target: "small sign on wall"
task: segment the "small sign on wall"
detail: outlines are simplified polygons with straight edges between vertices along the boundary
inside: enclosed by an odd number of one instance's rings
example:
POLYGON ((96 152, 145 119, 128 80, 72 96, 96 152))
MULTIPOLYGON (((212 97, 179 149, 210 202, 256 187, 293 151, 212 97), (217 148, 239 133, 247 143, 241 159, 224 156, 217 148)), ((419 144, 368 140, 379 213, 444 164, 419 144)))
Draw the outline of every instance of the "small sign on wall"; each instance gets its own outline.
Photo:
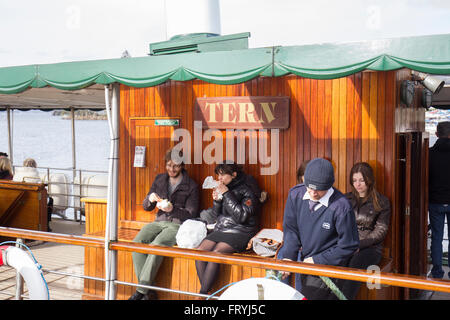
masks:
POLYGON ((154 123, 156 127, 157 126, 179 126, 179 119, 156 119, 154 123))
POLYGON ((136 146, 135 148, 134 163, 134 167, 145 167, 145 159, 146 147, 144 146, 136 146))
POLYGON ((215 97, 197 98, 194 108, 194 121, 202 121, 202 126, 206 128, 229 129, 287 129, 289 126, 289 97, 285 96, 241 96, 239 97, 215 97))

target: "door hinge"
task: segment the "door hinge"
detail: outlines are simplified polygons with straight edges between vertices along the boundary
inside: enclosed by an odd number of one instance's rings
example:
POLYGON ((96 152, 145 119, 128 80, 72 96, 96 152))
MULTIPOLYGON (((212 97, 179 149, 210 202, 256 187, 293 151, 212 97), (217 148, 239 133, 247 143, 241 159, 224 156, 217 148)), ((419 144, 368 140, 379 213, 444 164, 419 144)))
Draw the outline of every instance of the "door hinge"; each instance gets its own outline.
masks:
POLYGON ((410 206, 406 206, 405 211, 405 215, 409 216, 410 214, 410 206))

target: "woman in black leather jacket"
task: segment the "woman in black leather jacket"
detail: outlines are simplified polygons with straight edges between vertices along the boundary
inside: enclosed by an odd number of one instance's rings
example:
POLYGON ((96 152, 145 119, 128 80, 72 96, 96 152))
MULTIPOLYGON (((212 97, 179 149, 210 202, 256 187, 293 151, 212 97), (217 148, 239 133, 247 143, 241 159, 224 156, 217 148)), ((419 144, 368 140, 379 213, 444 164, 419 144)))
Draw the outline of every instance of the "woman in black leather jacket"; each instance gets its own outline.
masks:
MULTIPOLYGON (((218 218, 213 232, 206 237, 197 249, 222 253, 241 252, 245 250, 250 239, 255 235, 259 228, 259 220, 260 202, 250 186, 245 182, 248 180, 239 165, 229 162, 215 166, 215 173, 218 175, 219 185, 213 192, 213 209, 214 213, 218 218)), ((219 264, 210 262, 196 261, 196 267, 201 286, 200 293, 207 294, 211 288, 218 275, 219 269, 219 264)))
MULTIPOLYGON (((383 242, 387 234, 389 226, 391 209, 389 200, 383 195, 378 192, 375 187, 375 180, 373 171, 369 164, 365 162, 355 163, 350 172, 350 183, 352 191, 346 194, 347 199, 350 201, 355 215, 360 241, 359 250, 351 257, 348 267, 352 268, 365 269, 372 265, 378 265, 382 257, 383 242)), ((362 282, 343 280, 342 291, 348 299, 355 299, 362 282)))

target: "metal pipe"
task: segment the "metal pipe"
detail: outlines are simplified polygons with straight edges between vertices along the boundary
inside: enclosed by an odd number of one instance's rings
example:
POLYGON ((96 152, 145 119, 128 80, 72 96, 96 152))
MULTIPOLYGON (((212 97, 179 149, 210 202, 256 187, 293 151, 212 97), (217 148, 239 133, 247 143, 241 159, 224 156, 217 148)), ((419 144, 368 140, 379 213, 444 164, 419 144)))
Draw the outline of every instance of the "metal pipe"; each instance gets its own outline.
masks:
POLYGON ((117 262, 117 252, 109 248, 110 241, 117 241, 118 196, 118 144, 119 98, 119 84, 112 84, 112 98, 109 86, 105 86, 105 101, 110 133, 110 151, 107 202, 107 212, 105 232, 105 256, 105 272, 107 281, 105 287, 105 300, 114 300, 116 292, 116 286, 114 282, 116 276, 117 262))
MULTIPOLYGON (((207 298, 211 296, 209 295, 208 295, 186 291, 165 288, 161 287, 145 285, 127 282, 115 280, 114 282, 117 284, 127 285, 129 286, 140 287, 158 291, 159 291, 182 294, 200 297, 207 298)), ((218 299, 218 297, 213 296, 215 297, 211 297, 213 299, 218 299)))
MULTIPOLYGON (((17 271, 16 272, 16 286, 15 299, 18 300, 23 300, 22 295, 23 295, 24 287, 24 280, 21 274, 17 271)), ((19 238, 17 239, 16 240, 16 247, 21 248, 22 243, 23 245, 23 240, 19 238)))
MULTIPOLYGON (((75 126, 75 114, 74 107, 71 107, 71 124, 72 144, 72 180, 73 182, 76 176, 76 146, 75 139, 76 141, 75 126)), ((74 221, 77 221, 77 210, 74 210, 74 221)), ((81 218, 81 212, 80 214, 80 220, 81 218)))
MULTIPOLYGON (((113 148, 112 170, 113 174, 112 175, 111 208, 110 225, 110 241, 118 241, 118 188, 119 144, 119 107, 120 87, 118 83, 114 83, 112 86, 113 91, 112 94, 112 118, 113 138, 113 142, 114 150, 113 148)), ((113 250, 111 258, 111 271, 113 279, 116 279, 117 269, 117 251, 113 250)), ((110 299, 111 300, 115 299, 116 291, 116 286, 115 282, 111 282, 110 299)))
POLYGON ((105 104, 110 134, 110 153, 108 173, 108 181, 107 204, 107 208, 105 224, 105 230, 104 243, 105 253, 104 251, 105 259, 105 300, 109 300, 111 287, 110 286, 111 277, 110 262, 110 257, 111 251, 109 250, 110 232, 111 208, 112 180, 112 170, 113 145, 112 141, 113 137, 113 132, 111 115, 110 104, 110 91, 109 85, 105 85, 105 104))
POLYGON ((8 146, 9 158, 11 162, 12 165, 13 163, 13 144, 12 135, 11 116, 11 111, 10 107, 7 107, 7 121, 8 139, 8 146))
POLYGON ((59 271, 44 269, 41 270, 46 273, 56 274, 60 275, 73 277, 85 279, 90 280, 102 281, 103 282, 106 280, 103 278, 88 276, 83 275, 79 274, 70 273, 59 271))

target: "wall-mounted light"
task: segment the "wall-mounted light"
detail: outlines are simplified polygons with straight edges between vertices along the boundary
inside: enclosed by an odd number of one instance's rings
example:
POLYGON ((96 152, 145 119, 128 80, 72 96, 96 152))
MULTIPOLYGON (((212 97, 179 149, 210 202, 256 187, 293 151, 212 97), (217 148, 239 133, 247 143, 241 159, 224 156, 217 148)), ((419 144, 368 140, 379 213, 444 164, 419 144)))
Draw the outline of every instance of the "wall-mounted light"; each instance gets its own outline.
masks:
POLYGON ((445 83, 445 81, 441 79, 431 76, 427 76, 423 81, 423 85, 434 94, 438 94, 440 90, 444 87, 445 83))
POLYGON ((419 72, 412 71, 413 80, 414 80, 420 81, 426 88, 432 92, 432 94, 438 94, 445 84, 445 81, 435 76, 419 72))
POLYGON ((415 93, 415 82, 410 80, 403 80, 401 84, 401 100, 407 107, 411 107, 412 105, 415 93))
POLYGON ((433 94, 429 89, 425 88, 422 91, 422 106, 426 109, 428 110, 431 106, 432 102, 432 96, 433 94))

